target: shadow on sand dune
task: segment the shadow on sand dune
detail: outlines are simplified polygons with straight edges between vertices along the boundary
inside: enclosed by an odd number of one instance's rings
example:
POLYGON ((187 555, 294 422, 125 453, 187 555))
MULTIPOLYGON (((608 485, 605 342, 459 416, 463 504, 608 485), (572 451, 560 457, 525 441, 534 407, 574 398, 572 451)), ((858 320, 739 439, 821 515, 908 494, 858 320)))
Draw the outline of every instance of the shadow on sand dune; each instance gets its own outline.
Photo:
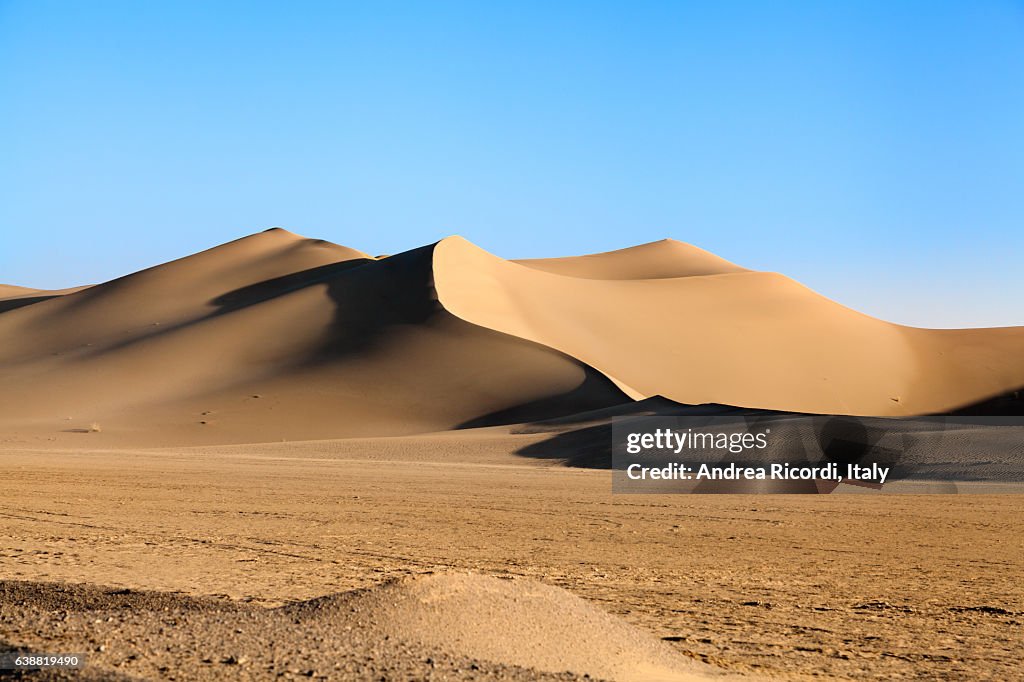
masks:
POLYGON ((1017 390, 1008 392, 985 400, 969 404, 952 410, 948 414, 952 416, 1024 416, 1024 386, 1017 390))
POLYGON ((544 423, 577 417, 582 410, 589 411, 605 409, 615 409, 616 405, 636 405, 609 380, 605 376, 588 366, 582 366, 585 373, 584 381, 574 390, 561 394, 547 397, 488 414, 460 424, 457 429, 469 429, 501 425, 518 424, 544 419, 544 423), (613 402, 616 393, 621 397, 618 402, 613 402))
MULTIPOLYGON (((779 434, 786 434, 785 424, 808 424, 813 430, 804 441, 791 441, 791 436, 781 435, 789 465, 795 467, 834 464, 842 474, 850 464, 887 466, 893 480, 908 478, 931 481, 973 480, 1020 481, 1020 429, 1018 417, 1024 415, 1022 391, 1015 391, 943 414, 900 419, 851 417, 803 414, 746 409, 717 405, 686 406, 660 398, 564 418, 526 424, 514 430, 518 433, 547 433, 549 437, 516 450, 520 456, 563 461, 567 466, 613 470, 613 417, 743 417, 748 431, 754 433, 756 421, 781 419, 779 434), (1010 417, 1001 420, 989 417, 1010 417)), ((692 492, 755 492, 819 493, 834 490, 837 484, 827 481, 788 481, 764 488, 763 484, 717 482, 701 482, 692 492)), ((862 480, 855 485, 880 489, 878 484, 862 480)))
POLYGON ((716 404, 698 405, 684 405, 659 396, 647 399, 525 424, 515 429, 513 433, 552 433, 546 440, 518 449, 515 454, 533 458, 562 460, 569 466, 587 468, 612 469, 612 417, 723 416, 774 414, 769 412, 716 404))
POLYGON ((353 259, 320 266, 269 279, 222 294, 210 302, 218 307, 217 314, 223 314, 266 301, 294 291, 333 280, 341 273, 374 262, 372 259, 353 259))
MULTIPOLYGON (((332 321, 317 348, 304 357, 294 359, 296 368, 313 367, 354 356, 377 353, 411 334, 430 348, 458 347, 458 363, 450 377, 456 384, 461 371, 470 375, 482 369, 489 373, 495 364, 500 364, 509 346, 519 347, 526 360, 534 356, 556 356, 567 364, 579 366, 583 373, 583 381, 575 388, 511 406, 465 421, 454 427, 462 429, 540 420, 631 402, 612 382, 599 372, 562 353, 538 344, 466 322, 448 313, 439 301, 434 286, 433 255, 434 245, 429 245, 383 259, 355 259, 318 267, 265 281, 223 294, 211 302, 219 308, 215 314, 224 314, 262 303, 316 285, 323 285, 334 308, 332 321)), ((419 381, 417 374, 424 369, 410 359, 409 366, 401 374, 411 385, 419 381)), ((495 385, 495 393, 500 393, 504 386, 495 385)))
MULTIPOLYGON (((262 281, 224 293, 208 302, 216 308, 206 315, 177 324, 164 325, 155 333, 140 339, 131 339, 111 344, 95 354, 110 354, 158 335, 165 335, 207 322, 212 319, 271 301, 314 286, 324 285, 336 308, 334 320, 320 349, 310 357, 296 358, 295 364, 299 366, 371 347, 385 328, 395 324, 419 324, 441 308, 432 292, 429 254, 424 258, 419 252, 428 251, 433 247, 423 247, 383 261, 364 258, 351 259, 319 266, 262 281)), ((95 292, 84 292, 82 297, 102 294, 98 287, 95 292)))
POLYGON ((562 460, 568 466, 585 468, 612 469, 612 427, 609 423, 583 427, 555 434, 543 441, 518 449, 515 454, 533 458, 562 460))
POLYGON ((59 297, 59 295, 30 296, 0 300, 0 313, 6 312, 59 297))

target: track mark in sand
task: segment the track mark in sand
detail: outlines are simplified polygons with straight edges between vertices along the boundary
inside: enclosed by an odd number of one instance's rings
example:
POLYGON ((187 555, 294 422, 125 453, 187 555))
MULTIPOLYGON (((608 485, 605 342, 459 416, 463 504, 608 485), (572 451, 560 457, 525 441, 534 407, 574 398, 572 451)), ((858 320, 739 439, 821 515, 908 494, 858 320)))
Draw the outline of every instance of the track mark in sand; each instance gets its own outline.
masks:
MULTIPOLYGON (((0 512, 0 517, 45 524, 54 524, 66 526, 81 527, 109 532, 121 538, 133 537, 146 544, 155 544, 159 542, 181 542, 222 549, 272 554, 314 562, 326 562, 324 558, 257 547, 252 547, 242 544, 216 541, 206 538, 199 538, 175 534, 163 535, 133 531, 120 527, 71 521, 65 521, 4 512, 0 512)), ((330 563, 339 563, 337 560, 330 563)))
POLYGON ((605 502, 595 501, 587 502, 587 506, 604 506, 634 508, 639 512, 654 509, 671 510, 671 518, 690 518, 702 521, 745 522, 762 523, 773 526, 789 525, 787 520, 738 516, 726 516, 712 515, 700 512, 690 513, 678 511, 676 505, 650 503, 620 502, 605 502))
POLYGON ((949 607, 948 611, 962 613, 968 612, 979 613, 994 615, 1008 615, 1012 616, 1021 615, 1019 612, 1008 610, 1001 607, 986 605, 978 606, 957 606, 949 607))
MULTIPOLYGON (((314 563, 337 565, 346 564, 345 555, 390 561, 398 565, 414 566, 426 569, 449 568, 458 569, 460 565, 445 561, 417 559, 400 553, 395 554, 348 547, 335 551, 343 556, 335 558, 257 546, 271 544, 285 544, 278 541, 255 538, 247 538, 252 544, 241 542, 230 542, 177 534, 166 535, 129 531, 124 528, 105 525, 45 518, 23 514, 0 512, 0 517, 45 524, 79 527, 108 532, 122 540, 119 544, 125 544, 124 539, 131 538, 148 545, 179 543, 246 554, 255 554, 263 556, 274 556, 314 563)), ((312 549, 318 549, 317 545, 297 545, 312 549)), ((245 561, 257 561, 247 557, 245 561)), ((42 515, 48 512, 35 512, 42 515)))
POLYGON ((872 611, 895 611, 903 613, 915 613, 915 608, 907 606, 895 605, 885 601, 874 601, 859 603, 848 607, 853 610, 872 611))
MULTIPOLYGON (((38 523, 47 523, 87 528, 101 530, 111 530, 116 531, 120 529, 95 524, 91 524, 83 522, 65 521, 53 519, 40 518, 35 516, 20 515, 7 512, 0 512, 0 518, 8 518, 17 520, 30 521, 38 523)), ((48 512, 35 512, 42 514, 51 514, 48 512)), ((59 514, 70 517, 70 514, 59 514)))
POLYGON ((216 541, 203 538, 194 538, 186 536, 171 536, 163 539, 174 541, 174 540, 197 544, 204 546, 241 552, 252 552, 262 554, 279 556, 320 563, 341 563, 336 560, 328 560, 321 557, 311 556, 284 551, 251 546, 245 544, 216 541))

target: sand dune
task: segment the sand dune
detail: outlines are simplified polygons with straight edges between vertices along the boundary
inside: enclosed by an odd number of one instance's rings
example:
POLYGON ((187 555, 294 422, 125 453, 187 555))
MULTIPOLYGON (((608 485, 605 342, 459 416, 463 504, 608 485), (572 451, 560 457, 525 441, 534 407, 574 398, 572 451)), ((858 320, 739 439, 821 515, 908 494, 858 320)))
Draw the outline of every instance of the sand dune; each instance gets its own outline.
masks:
MULTIPOLYGON (((555 348, 603 372, 635 399, 660 395, 684 404, 714 403, 800 412, 887 416, 939 412, 1024 386, 1024 327, 976 330, 922 330, 887 323, 848 309, 775 272, 729 271, 710 275, 628 280, 595 278, 618 256, 607 254, 602 268, 573 267, 574 277, 502 260, 455 236, 441 241, 435 252, 435 286, 444 307, 464 320, 555 348)), ((635 255, 628 250, 618 254, 630 263, 635 255)))
POLYGON ((431 285, 433 247, 425 247, 377 261, 360 252, 274 230, 54 300, 45 301, 0 315, 1 427, 8 431, 54 434, 100 426, 107 441, 156 444, 245 442, 438 431, 465 425, 530 419, 628 400, 602 374, 553 349, 461 321, 438 305, 431 285))
POLYGON ((320 266, 369 258, 360 252, 321 241, 304 239, 283 230, 271 230, 234 241, 215 248, 104 283, 70 295, 43 302, 0 319, 4 343, 0 351, 0 359, 9 361, 51 353, 71 354, 89 346, 121 346, 163 331, 153 327, 181 327, 239 305, 242 290, 320 266))
POLYGON ((0 431, 17 438, 66 440, 71 432, 100 430, 102 442, 158 445, 242 442, 403 434, 547 419, 660 395, 682 404, 708 403, 814 413, 901 415, 943 411, 1024 386, 1024 328, 926 331, 886 323, 847 309, 776 273, 751 272, 693 246, 668 240, 603 254, 513 262, 500 259, 457 237, 384 258, 275 229, 98 285, 61 293, 6 286, 0 291, 0 334, 0 431))

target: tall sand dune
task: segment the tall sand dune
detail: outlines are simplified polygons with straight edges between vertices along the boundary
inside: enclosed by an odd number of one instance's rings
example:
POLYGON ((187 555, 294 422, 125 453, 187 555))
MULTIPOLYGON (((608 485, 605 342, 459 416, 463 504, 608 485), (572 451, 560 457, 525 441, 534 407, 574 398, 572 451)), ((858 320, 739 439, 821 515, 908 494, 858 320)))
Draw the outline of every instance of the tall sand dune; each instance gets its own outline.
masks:
POLYGON ((886 323, 846 308, 777 273, 749 271, 690 245, 668 240, 591 256, 507 262, 456 236, 393 256, 375 258, 357 250, 275 229, 98 285, 58 293, 5 286, 0 293, 0 432, 15 437, 65 439, 80 431, 101 432, 104 442, 163 445, 394 435, 547 419, 659 396, 682 404, 708 403, 801 412, 888 416, 940 412, 1024 387, 1024 329, 923 330, 886 323))
POLYGON ((801 412, 888 416, 939 412, 1024 386, 1024 327, 962 330, 923 330, 884 322, 844 307, 777 273, 735 270, 665 278, 661 262, 647 279, 596 276, 610 271, 638 273, 631 250, 601 256, 600 267, 569 266, 540 268, 501 259, 456 236, 441 241, 435 251, 435 285, 444 308, 466 321, 555 348, 603 372, 635 399, 660 395, 683 404, 713 403, 801 412), (620 256, 630 266, 617 270, 610 264, 620 256))
POLYGON ((5 430, 47 432, 89 430, 96 422, 106 437, 150 444, 256 441, 412 433, 535 418, 628 401, 602 374, 555 350, 459 320, 439 306, 432 285, 432 245, 377 261, 359 252, 275 229, 79 292, 0 314, 0 424, 5 430))

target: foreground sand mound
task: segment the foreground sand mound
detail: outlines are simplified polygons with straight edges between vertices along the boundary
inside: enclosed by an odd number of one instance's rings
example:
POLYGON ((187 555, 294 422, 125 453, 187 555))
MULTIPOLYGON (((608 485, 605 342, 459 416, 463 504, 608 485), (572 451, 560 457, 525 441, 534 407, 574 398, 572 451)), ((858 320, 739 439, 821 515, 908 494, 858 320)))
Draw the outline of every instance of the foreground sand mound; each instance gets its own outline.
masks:
POLYGON ((525 579, 455 573, 420 576, 395 581, 367 590, 342 594, 286 607, 287 612, 299 618, 325 620, 359 631, 413 641, 429 647, 484 660, 550 672, 568 671, 611 680, 699 680, 722 675, 718 670, 680 656, 655 638, 560 588, 525 579))
POLYGON ((472 574, 441 574, 410 577, 363 590, 324 597, 271 610, 231 600, 77 585, 0 581, 0 652, 87 651, 86 679, 139 679, 266 680, 301 676, 335 680, 426 679, 479 680, 569 680, 594 679, 660 682, 740 678, 678 654, 665 643, 561 589, 524 579, 502 579, 472 574))
POLYGON ((0 581, 0 653, 85 652, 86 668, 52 673, 28 673, 23 679, 119 681, 166 680, 245 680, 314 679, 340 682, 394 680, 499 680, 507 682, 572 681, 585 679, 571 672, 553 673, 487 661, 349 627, 335 619, 296 619, 287 613, 220 599, 186 597, 180 593, 148 592, 80 585, 0 581))
MULTIPOLYGON (((957 330, 925 330, 890 324, 848 309, 777 273, 707 268, 713 274, 670 276, 664 264, 664 248, 654 249, 647 280, 627 278, 625 274, 644 275, 630 250, 593 257, 600 267, 574 261, 524 264, 503 260, 460 238, 450 236, 435 248, 435 286, 444 308, 466 321, 555 348, 603 372, 635 399, 661 395, 682 404, 713 403, 798 412, 888 416, 940 412, 1024 387, 1024 327, 957 330)), ((690 262, 684 258, 681 273, 689 273, 690 262)))

